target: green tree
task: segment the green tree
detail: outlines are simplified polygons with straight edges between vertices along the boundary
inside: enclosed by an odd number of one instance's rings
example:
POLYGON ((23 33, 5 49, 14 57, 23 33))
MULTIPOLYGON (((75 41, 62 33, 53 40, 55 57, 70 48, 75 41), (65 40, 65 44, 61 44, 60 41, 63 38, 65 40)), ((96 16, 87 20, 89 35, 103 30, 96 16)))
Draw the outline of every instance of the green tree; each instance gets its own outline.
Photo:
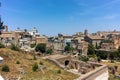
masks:
POLYGON ((46 54, 52 54, 53 52, 53 50, 51 49, 47 49, 46 52, 46 54))
POLYGON ((108 58, 108 54, 110 53, 103 51, 97 51, 96 53, 98 58, 99 57, 102 59, 107 59, 108 58))
POLYGON ((86 56, 81 56, 80 55, 79 60, 86 62, 90 59, 86 56))
POLYGON ((0 44, 0 48, 5 48, 5 47, 1 42, 0 44))
POLYGON ((95 49, 93 45, 89 44, 88 47, 88 55, 94 55, 95 53, 95 49))
POLYGON ((35 49, 38 53, 39 52, 45 53, 46 49, 46 44, 38 44, 35 49))
POLYGON ((112 43, 114 41, 110 40, 103 40, 100 42, 105 43, 112 43))
POLYGON ((37 45, 35 44, 30 44, 30 47, 33 48, 37 45))
POLYGON ((13 44, 12 43, 11 50, 18 51, 19 51, 19 48, 13 44))
POLYGON ((32 69, 34 72, 37 71, 38 67, 38 64, 36 63, 35 62, 32 68, 32 69))
POLYGON ((5 28, 5 26, 4 26, 2 21, 1 23, 1 15, 0 18, 0 35, 5 28))
POLYGON ((120 47, 119 45, 118 52, 118 58, 120 61, 120 47))
POLYGON ((69 46, 65 46, 65 51, 70 51, 71 49, 71 47, 69 46))
POLYGON ((72 51, 77 50, 75 48, 71 47, 71 51, 74 52, 72 51))
POLYGON ((10 70, 8 66, 6 65, 5 64, 2 68, 2 71, 5 72, 9 72, 10 70))
POLYGON ((63 50, 67 51, 71 51, 71 48, 70 43, 66 43, 65 49, 63 50))
POLYGON ((114 60, 119 58, 118 55, 118 51, 113 51, 115 52, 109 52, 108 55, 109 53, 109 58, 110 60, 114 60))

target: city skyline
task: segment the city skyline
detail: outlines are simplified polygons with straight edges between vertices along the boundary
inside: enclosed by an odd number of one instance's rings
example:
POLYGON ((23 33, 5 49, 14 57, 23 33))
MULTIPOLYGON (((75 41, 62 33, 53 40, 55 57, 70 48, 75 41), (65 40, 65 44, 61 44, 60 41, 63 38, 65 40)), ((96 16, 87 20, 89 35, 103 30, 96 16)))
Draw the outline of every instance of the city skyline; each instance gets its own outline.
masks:
POLYGON ((102 1, 96 0, 93 1, 89 0, 83 1, 85 0, 35 0, 37 1, 31 0, 27 0, 23 1, 17 0, 12 1, 8 0, 1 0, 2 6, 0 10, 2 16, 2 20, 3 20, 5 25, 8 25, 10 30, 14 30, 18 27, 22 29, 31 29, 35 26, 38 30, 40 34, 51 35, 55 35, 59 33, 68 34, 72 34, 76 32, 83 32, 86 28, 91 34, 91 32, 102 31, 110 31, 116 29, 117 31, 120 30, 119 28, 120 24, 119 22, 120 20, 120 14, 119 16, 120 10, 119 11, 120 5, 120 0, 106 0, 102 1))

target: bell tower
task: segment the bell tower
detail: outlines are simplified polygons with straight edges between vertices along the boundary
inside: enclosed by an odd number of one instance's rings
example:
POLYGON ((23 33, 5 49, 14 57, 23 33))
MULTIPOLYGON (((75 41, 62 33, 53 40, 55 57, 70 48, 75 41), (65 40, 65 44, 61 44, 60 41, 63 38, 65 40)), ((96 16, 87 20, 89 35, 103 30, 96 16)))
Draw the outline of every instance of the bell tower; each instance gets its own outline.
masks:
POLYGON ((84 34, 86 36, 88 36, 88 31, 89 30, 85 29, 84 34))

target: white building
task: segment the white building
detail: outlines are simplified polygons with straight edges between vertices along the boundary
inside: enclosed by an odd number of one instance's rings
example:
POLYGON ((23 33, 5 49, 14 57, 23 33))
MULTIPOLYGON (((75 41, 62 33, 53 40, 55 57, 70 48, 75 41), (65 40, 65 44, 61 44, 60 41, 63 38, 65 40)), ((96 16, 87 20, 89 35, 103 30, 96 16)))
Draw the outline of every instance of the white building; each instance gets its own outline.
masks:
POLYGON ((36 37, 34 36, 39 36, 41 34, 39 34, 37 29, 35 27, 31 30, 28 30, 28 33, 33 36, 36 37))

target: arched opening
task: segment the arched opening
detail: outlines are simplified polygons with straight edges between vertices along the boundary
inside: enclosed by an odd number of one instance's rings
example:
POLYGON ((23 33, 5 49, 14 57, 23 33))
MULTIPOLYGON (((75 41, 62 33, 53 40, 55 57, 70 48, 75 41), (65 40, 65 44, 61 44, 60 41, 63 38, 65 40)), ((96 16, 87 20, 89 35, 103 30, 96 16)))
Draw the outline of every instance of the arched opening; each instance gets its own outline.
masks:
POLYGON ((75 69, 79 68, 77 67, 77 63, 75 63, 75 69))
POLYGON ((69 60, 66 60, 65 62, 65 66, 69 65, 69 60))

